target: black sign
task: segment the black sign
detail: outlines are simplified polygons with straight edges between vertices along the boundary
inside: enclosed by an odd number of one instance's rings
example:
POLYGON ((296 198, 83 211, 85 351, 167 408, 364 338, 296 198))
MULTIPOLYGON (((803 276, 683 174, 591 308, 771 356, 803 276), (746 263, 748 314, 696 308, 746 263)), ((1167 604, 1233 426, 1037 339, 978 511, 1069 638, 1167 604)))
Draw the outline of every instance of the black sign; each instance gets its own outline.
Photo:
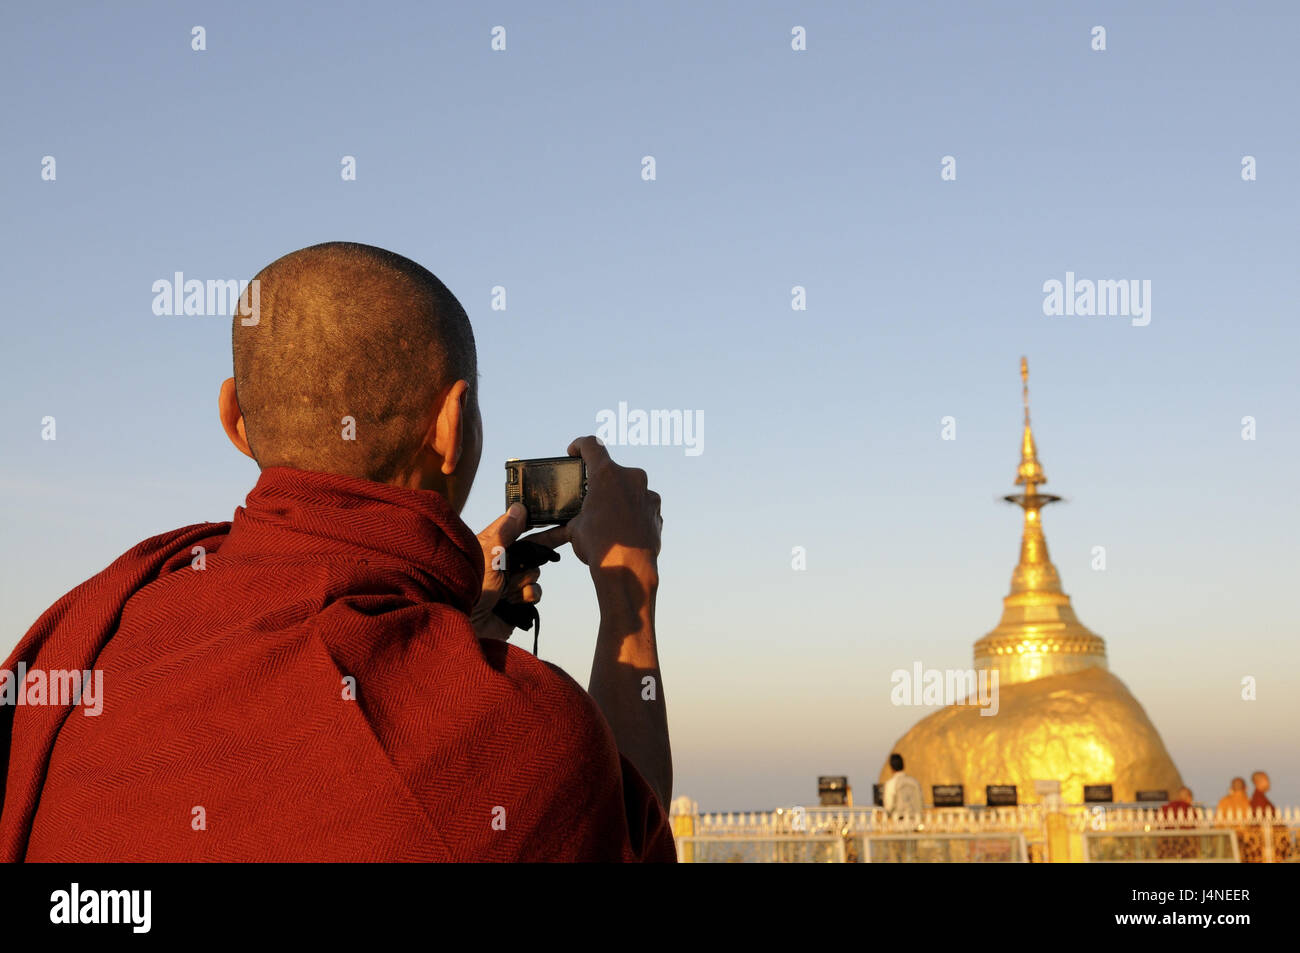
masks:
POLYGON ((1147 791, 1136 791, 1136 800, 1139 802, 1164 802, 1169 800, 1167 790, 1149 790, 1147 791))
POLYGON ((1113 803, 1113 792, 1112 785, 1108 784, 1099 784, 1095 785, 1084 785, 1084 803, 1113 803))
POLYGON ((986 804, 990 807, 1005 807, 1018 806, 1016 785, 987 785, 986 790, 986 804))
POLYGON ((965 807, 964 790, 963 784, 955 785, 932 785, 932 791, 933 803, 934 807, 965 807))
POLYGON ((873 805, 880 807, 884 807, 883 796, 883 785, 876 783, 878 784, 873 784, 873 805))
POLYGON ((820 776, 818 780, 819 797, 821 806, 844 806, 847 802, 848 781, 846 776, 820 776))

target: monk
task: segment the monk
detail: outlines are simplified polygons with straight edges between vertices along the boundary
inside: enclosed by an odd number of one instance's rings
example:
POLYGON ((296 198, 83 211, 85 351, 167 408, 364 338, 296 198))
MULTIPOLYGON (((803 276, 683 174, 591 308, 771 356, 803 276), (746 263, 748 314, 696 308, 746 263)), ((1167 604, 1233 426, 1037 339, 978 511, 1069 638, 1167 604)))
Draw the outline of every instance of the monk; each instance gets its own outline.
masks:
MULTIPOLYGON (((1265 771, 1257 771, 1252 774, 1252 782, 1256 788, 1250 799, 1250 805, 1256 812, 1256 817, 1271 825, 1274 860, 1278 862, 1290 860, 1292 849, 1290 830, 1281 822, 1279 813, 1266 794, 1271 789, 1271 779, 1265 771)), ((1263 852, 1261 848, 1259 859, 1263 859, 1263 852)))
MULTIPOLYGON (((476 536, 460 518, 480 461, 482 437, 474 337, 463 308, 438 278, 408 259, 364 244, 332 243, 295 251, 266 267, 244 293, 233 321, 234 376, 219 389, 220 422, 233 445, 258 463, 261 476, 230 522, 195 524, 145 540, 61 599, 38 620, 4 665, 0 688, 20 700, 0 707, 0 860, 23 861, 673 861, 676 855, 666 815, 672 768, 654 624, 662 518, 644 472, 617 466, 594 436, 574 440, 567 452, 586 461, 589 493, 576 519, 529 537, 551 548, 566 546, 589 567, 600 615, 588 691, 560 669, 505 641, 514 630, 491 611, 500 599, 533 604, 541 597, 538 570, 515 571, 500 558, 526 524, 518 504, 476 536), (55 693, 56 673, 85 674, 84 687, 55 693)), ((539 378, 520 374, 521 398, 539 378)))
MULTIPOLYGON (((1176 791, 1173 799, 1161 807, 1159 815, 1163 827, 1193 829, 1197 826, 1194 816, 1194 795, 1190 788, 1183 786, 1176 791)), ((1200 849, 1199 839, 1191 837, 1171 837, 1157 838, 1157 857, 1161 859, 1189 859, 1197 857, 1200 849)))
POLYGON ((1276 809, 1267 795, 1271 787, 1271 781, 1268 774, 1262 771, 1252 773, 1252 783, 1256 786, 1250 800, 1250 806, 1271 816, 1276 813, 1276 809))
POLYGON ((1220 819, 1239 820, 1245 816, 1251 808, 1251 802, 1246 793, 1246 780, 1241 777, 1234 777, 1230 783, 1230 792, 1218 801, 1216 812, 1220 819))
MULTIPOLYGON (((1176 791, 1175 798, 1163 805, 1160 811, 1162 820, 1173 821, 1182 821, 1191 817, 1194 810, 1193 794, 1190 788, 1183 786, 1176 791)), ((1178 826, 1195 826, 1181 824, 1178 826)))

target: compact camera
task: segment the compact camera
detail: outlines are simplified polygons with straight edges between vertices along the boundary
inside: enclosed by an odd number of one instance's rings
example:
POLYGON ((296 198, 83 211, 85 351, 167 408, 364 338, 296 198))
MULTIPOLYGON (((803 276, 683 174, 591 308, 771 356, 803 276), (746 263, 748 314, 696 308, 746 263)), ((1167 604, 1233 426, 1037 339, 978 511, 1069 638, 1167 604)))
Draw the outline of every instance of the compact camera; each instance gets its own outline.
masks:
POLYGON ((581 457, 566 456, 523 460, 513 459, 506 461, 506 508, 517 502, 523 504, 527 511, 526 528, 549 525, 565 524, 579 513, 586 495, 587 483, 585 464, 581 457))

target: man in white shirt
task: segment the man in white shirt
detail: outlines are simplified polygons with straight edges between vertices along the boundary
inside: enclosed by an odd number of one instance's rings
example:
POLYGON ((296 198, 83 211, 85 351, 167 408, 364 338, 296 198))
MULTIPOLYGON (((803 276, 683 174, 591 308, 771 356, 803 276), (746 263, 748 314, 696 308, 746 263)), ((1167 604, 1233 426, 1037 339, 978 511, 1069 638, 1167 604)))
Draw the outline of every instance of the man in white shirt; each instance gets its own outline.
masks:
POLYGON ((892 774, 885 783, 882 794, 883 805, 887 814, 893 819, 910 818, 919 818, 923 809, 923 801, 921 785, 916 779, 904 772, 904 760, 900 754, 895 753, 890 756, 889 762, 892 774))

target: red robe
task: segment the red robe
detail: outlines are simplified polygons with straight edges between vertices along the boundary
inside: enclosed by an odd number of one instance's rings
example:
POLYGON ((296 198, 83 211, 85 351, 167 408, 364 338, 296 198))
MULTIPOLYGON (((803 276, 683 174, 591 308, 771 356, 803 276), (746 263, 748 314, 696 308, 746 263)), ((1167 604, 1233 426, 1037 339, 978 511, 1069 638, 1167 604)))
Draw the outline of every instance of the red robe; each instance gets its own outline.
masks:
POLYGON ((201 523, 148 539, 57 602, 31 629, 3 667, 9 671, 99 670, 103 672, 103 712, 91 715, 92 705, 0 705, 0 861, 282 861, 675 860, 674 844, 663 809, 638 771, 618 752, 609 726, 593 699, 562 670, 506 643, 477 639, 467 616, 481 592, 482 552, 474 535, 439 495, 326 474, 267 468, 231 523, 201 523))
MULTIPOLYGON (((1185 821, 1192 818, 1195 807, 1190 801, 1174 800, 1164 804, 1160 810, 1161 821, 1169 822, 1172 827, 1172 822, 1181 820, 1185 821)), ((1178 826, 1191 828, 1196 826, 1194 822, 1178 824, 1178 826)))
POLYGON ((1260 810, 1270 815, 1276 813, 1276 809, 1272 803, 1263 792, 1256 789, 1251 797, 1250 804, 1252 808, 1260 810))

